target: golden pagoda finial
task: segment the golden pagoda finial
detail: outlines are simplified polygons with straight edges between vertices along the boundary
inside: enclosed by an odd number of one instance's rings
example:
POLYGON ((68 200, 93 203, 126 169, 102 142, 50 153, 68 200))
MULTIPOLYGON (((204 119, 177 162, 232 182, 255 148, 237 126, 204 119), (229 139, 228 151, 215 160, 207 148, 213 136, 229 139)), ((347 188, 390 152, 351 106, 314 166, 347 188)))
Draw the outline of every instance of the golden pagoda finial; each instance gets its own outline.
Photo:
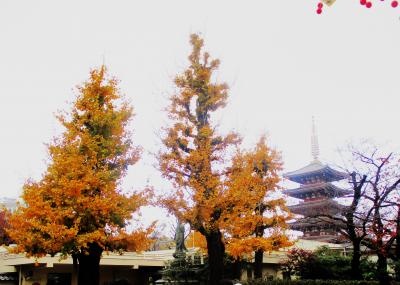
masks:
POLYGON ((311 145, 311 152, 314 159, 314 160, 318 160, 319 152, 319 147, 318 140, 315 123, 314 116, 312 116, 312 128, 311 145))
POLYGON ((336 0, 322 0, 322 2, 329 6, 333 5, 334 4, 336 0))

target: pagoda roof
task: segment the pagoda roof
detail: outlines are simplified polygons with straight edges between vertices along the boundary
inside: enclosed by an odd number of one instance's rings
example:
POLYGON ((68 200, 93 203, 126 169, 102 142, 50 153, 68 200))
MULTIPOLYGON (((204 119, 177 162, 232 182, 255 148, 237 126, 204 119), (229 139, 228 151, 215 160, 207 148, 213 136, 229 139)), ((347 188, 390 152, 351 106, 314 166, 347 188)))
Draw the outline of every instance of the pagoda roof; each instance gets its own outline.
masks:
POLYGON ((319 160, 315 160, 304 167, 294 171, 286 173, 284 176, 290 180, 298 183, 303 184, 307 181, 309 177, 317 176, 321 178, 326 182, 338 181, 344 179, 348 177, 348 173, 338 171, 325 164, 321 163, 319 160))
POLYGON ((312 216, 318 214, 322 214, 333 215, 338 214, 342 210, 346 208, 346 206, 342 205, 335 201, 331 199, 321 199, 317 200, 304 202, 294 205, 288 207, 291 212, 295 214, 299 214, 307 217, 308 216, 312 216))
POLYGON ((300 237, 292 246, 285 248, 281 249, 281 251, 286 251, 295 248, 314 251, 318 249, 322 246, 324 246, 328 247, 333 250, 343 250, 344 246, 340 244, 336 244, 320 241, 311 240, 304 237, 300 237))
POLYGON ((332 225, 330 226, 338 225, 342 225, 344 224, 340 221, 331 219, 327 217, 322 217, 318 218, 318 217, 313 218, 309 217, 304 217, 306 218, 301 218, 294 222, 290 223, 289 224, 290 227, 294 229, 307 227, 310 226, 319 226, 332 225))
POLYGON ((313 235, 307 236, 303 236, 302 239, 307 239, 309 240, 322 242, 329 243, 336 243, 340 242, 341 238, 341 235, 337 233, 335 234, 319 235, 311 236, 313 235))
POLYGON ((301 194, 313 192, 320 190, 325 190, 328 192, 333 193, 333 197, 340 197, 351 194, 353 192, 350 190, 348 190, 340 188, 331 183, 319 182, 321 183, 306 184, 294 189, 288 189, 283 191, 283 193, 289 196, 297 198, 297 196, 301 195, 301 194))

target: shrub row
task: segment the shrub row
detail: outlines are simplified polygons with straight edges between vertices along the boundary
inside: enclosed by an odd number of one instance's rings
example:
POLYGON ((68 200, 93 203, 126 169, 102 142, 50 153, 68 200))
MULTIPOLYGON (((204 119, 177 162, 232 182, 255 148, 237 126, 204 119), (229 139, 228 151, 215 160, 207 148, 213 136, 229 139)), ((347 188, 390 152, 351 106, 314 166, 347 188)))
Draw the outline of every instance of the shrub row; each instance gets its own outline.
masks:
POLYGON ((351 280, 271 280, 271 281, 259 279, 254 279, 256 280, 250 280, 243 283, 243 285, 377 285, 380 283, 376 281, 367 281, 359 280, 361 281, 351 280))

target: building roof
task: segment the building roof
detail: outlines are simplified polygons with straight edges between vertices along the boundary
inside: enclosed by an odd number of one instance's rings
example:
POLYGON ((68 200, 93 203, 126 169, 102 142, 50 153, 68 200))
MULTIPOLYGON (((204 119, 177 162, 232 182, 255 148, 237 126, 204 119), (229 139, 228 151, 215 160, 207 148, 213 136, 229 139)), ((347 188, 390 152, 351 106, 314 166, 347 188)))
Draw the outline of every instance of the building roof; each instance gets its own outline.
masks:
POLYGON ((303 228, 309 226, 324 226, 328 224, 329 225, 340 225, 342 221, 338 220, 333 220, 327 217, 314 218, 312 217, 307 217, 296 220, 296 221, 289 224, 291 228, 296 230, 300 228, 303 228))
MULTIPOLYGON (((131 266, 135 268, 150 266, 164 267, 165 263, 173 259, 174 248, 170 250, 151 251, 139 253, 127 252, 121 255, 117 253, 103 253, 100 263, 100 265, 112 265, 131 266)), ((71 256, 63 260, 59 254, 54 257, 48 256, 36 259, 34 258, 29 258, 22 254, 13 254, 2 251, 0 254, 0 272, 15 272, 8 270, 17 265, 28 264, 33 264, 37 263, 46 265, 48 267, 53 267, 54 264, 72 264, 73 262, 71 256)), ((193 251, 189 249, 189 253, 193 251)))
POLYGON ((310 251, 314 251, 323 246, 325 246, 333 250, 344 250, 344 246, 341 244, 335 244, 321 241, 301 239, 298 239, 293 245, 288 247, 282 248, 277 251, 265 252, 263 258, 263 264, 280 264, 287 259, 287 255, 289 250, 296 248, 305 250, 310 251))
POLYGON ((336 244, 325 242, 312 240, 300 239, 293 245, 287 249, 297 248, 307 250, 314 251, 323 246, 326 246, 330 248, 331 249, 336 249, 336 250, 344 248, 343 244, 336 244))
MULTIPOLYGON (((338 234, 328 234, 326 233, 322 235, 307 235, 303 237, 306 238, 311 241, 322 242, 335 243, 339 243, 343 242, 341 238, 338 234)), ((344 249, 342 246, 341 248, 337 248, 337 250, 342 250, 344 249)))
POLYGON ((348 177, 348 173, 338 171, 325 164, 324 164, 317 160, 315 160, 304 167, 294 171, 286 173, 284 176, 290 180, 301 184, 305 184, 309 178, 315 176, 321 178, 326 182, 338 181, 344 179, 348 177))
MULTIPOLYGON (((140 253, 134 253, 126 252, 122 255, 117 253, 104 253, 99 265, 128 266, 132 266, 132 268, 136 268, 144 266, 149 266, 164 267, 166 262, 173 259, 172 253, 176 250, 162 250, 158 251, 152 251, 140 253)), ((22 254, 11 254, 4 250, 0 250, 0 276, 5 276, 10 273, 16 272, 15 266, 38 263, 47 267, 52 267, 56 264, 66 264, 72 265, 72 258, 62 259, 58 256, 53 257, 49 256, 37 259, 33 258, 28 258, 22 254)), ((277 251, 267 252, 264 255, 263 262, 270 264, 279 264, 287 258, 287 252, 293 248, 299 248, 313 251, 322 246, 327 246, 333 249, 339 249, 343 247, 340 245, 323 242, 298 239, 292 246, 281 249, 277 251)), ((199 250, 195 248, 193 249, 189 249, 188 252, 193 254, 199 250)))
POLYGON ((341 197, 349 194, 353 191, 340 188, 331 183, 327 182, 329 183, 319 182, 321 183, 318 183, 303 185, 300 187, 293 189, 284 190, 283 193, 296 198, 302 194, 313 192, 320 190, 324 190, 329 193, 331 193, 333 197, 341 197))
POLYGON ((290 211, 296 214, 298 214, 306 216, 312 216, 318 214, 325 214, 334 215, 336 214, 346 207, 346 206, 340 204, 334 200, 330 199, 319 199, 321 200, 316 200, 312 201, 302 202, 298 204, 294 205, 288 207, 290 211))

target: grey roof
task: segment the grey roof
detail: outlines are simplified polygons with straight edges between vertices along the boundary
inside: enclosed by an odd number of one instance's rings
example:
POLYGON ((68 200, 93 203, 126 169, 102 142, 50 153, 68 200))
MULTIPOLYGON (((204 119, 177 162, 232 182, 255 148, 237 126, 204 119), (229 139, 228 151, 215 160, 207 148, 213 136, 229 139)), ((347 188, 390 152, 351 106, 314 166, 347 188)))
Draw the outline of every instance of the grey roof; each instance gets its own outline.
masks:
POLYGON ((297 182, 298 182, 310 175, 321 175, 328 176, 330 177, 326 177, 326 181, 329 182, 334 181, 341 180, 347 177, 348 177, 347 173, 338 171, 332 168, 328 165, 324 164, 317 160, 315 160, 309 164, 304 167, 294 171, 286 173, 284 176, 290 180, 297 182))
MULTIPOLYGON (((305 218, 300 218, 294 222, 288 224, 291 228, 295 228, 309 226, 314 226, 333 225, 339 225, 343 223, 339 220, 333 220, 327 217, 303 217, 305 218)), ((336 217, 338 216, 333 216, 336 217)))
POLYGON ((305 213, 308 211, 313 211, 317 208, 318 208, 320 212, 318 213, 323 214, 336 214, 342 210, 343 210, 347 207, 341 204, 340 205, 337 201, 330 199, 322 199, 320 200, 302 202, 298 204, 294 205, 288 207, 291 212, 297 214, 308 216, 310 216, 305 213))
POLYGON ((301 194, 305 193, 314 192, 322 189, 331 192, 333 192, 335 198, 336 197, 341 197, 352 193, 352 191, 350 190, 340 188, 331 183, 325 183, 321 182, 323 183, 318 183, 306 185, 293 189, 288 189, 283 191, 284 194, 295 197, 301 194))

